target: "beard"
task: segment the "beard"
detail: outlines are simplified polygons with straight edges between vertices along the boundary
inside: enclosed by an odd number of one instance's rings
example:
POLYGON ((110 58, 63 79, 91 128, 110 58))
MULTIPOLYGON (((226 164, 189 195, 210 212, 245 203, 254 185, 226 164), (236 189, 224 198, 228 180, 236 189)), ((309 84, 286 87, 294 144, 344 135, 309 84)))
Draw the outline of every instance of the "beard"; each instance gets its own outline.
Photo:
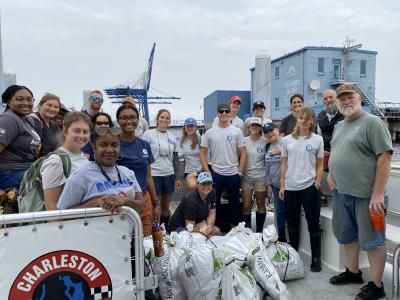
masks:
POLYGON ((361 101, 359 101, 359 102, 351 107, 348 107, 344 109, 343 107, 339 106, 339 110, 341 114, 342 114, 346 117, 351 117, 362 109, 361 105, 361 101))
POLYGON ((335 115, 338 110, 338 108, 336 104, 335 103, 331 103, 325 106, 327 107, 325 109, 327 113, 331 115, 335 115))

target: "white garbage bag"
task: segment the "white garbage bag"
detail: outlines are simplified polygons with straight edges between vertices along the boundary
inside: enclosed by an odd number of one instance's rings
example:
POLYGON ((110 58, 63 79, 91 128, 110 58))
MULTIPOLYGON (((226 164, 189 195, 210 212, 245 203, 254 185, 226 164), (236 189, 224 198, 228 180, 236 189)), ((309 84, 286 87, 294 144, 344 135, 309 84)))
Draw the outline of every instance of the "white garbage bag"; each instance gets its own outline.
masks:
POLYGON ((246 263, 249 267, 252 273, 257 281, 266 292, 274 299, 285 300, 290 299, 290 295, 287 289, 285 284, 280 280, 279 276, 272 263, 269 259, 264 249, 260 247, 255 248, 251 254, 246 257, 246 263))
POLYGON ((266 252, 268 257, 271 261, 279 275, 280 279, 284 281, 296 279, 304 277, 304 266, 302 261, 297 251, 287 243, 276 242, 271 244, 266 248, 266 252))
POLYGON ((268 225, 267 227, 263 229, 262 236, 263 242, 266 248, 269 244, 276 242, 278 239, 278 235, 276 229, 274 225, 268 225))
POLYGON ((207 237, 201 233, 197 232, 190 232, 185 230, 178 233, 176 237, 176 243, 175 247, 179 248, 180 249, 189 249, 193 248, 198 245, 201 245, 206 243, 207 237))
POLYGON ((254 277, 247 266, 243 267, 243 268, 234 263, 230 263, 223 268, 222 275, 221 283, 217 299, 226 300, 256 300, 261 299, 258 286, 254 277))
POLYGON ((185 289, 188 299, 208 300, 212 300, 216 299, 221 279, 221 275, 224 264, 214 256, 213 247, 206 245, 201 245, 191 249, 186 249, 184 255, 180 257, 178 271, 180 280, 185 289))
POLYGON ((161 299, 165 299, 186 300, 187 296, 178 274, 179 258, 183 255, 184 251, 173 246, 164 249, 164 255, 160 257, 155 257, 153 265, 153 270, 154 274, 158 276, 159 292, 161 299))

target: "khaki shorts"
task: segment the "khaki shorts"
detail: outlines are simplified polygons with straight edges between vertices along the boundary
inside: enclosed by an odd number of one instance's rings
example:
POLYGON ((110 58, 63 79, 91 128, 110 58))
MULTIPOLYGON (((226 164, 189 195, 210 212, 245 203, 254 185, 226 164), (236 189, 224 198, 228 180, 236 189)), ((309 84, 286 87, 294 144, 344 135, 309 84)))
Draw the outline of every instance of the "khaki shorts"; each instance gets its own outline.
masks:
POLYGON ((261 178, 255 179, 254 180, 242 178, 241 185, 241 189, 244 190, 254 190, 257 192, 265 192, 266 190, 266 180, 265 178, 261 178))

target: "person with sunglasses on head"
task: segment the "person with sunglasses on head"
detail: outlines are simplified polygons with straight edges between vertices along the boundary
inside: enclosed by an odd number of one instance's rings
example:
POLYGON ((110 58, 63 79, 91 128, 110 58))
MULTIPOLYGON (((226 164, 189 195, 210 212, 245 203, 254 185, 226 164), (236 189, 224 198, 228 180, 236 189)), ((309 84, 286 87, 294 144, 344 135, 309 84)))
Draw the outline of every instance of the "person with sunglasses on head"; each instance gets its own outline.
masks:
MULTIPOLYGON (((114 127, 114 125, 111 118, 109 114, 102 112, 97 112, 91 119, 92 124, 94 129, 97 128, 106 127, 106 128, 110 127, 114 127)), ((94 159, 94 154, 93 145, 91 140, 89 140, 85 146, 81 149, 81 152, 91 161, 95 160, 94 159)))
POLYGON ((297 117, 300 111, 304 106, 304 97, 300 94, 293 94, 290 98, 290 109, 292 113, 282 119, 279 130, 281 135, 281 136, 285 136, 290 135, 293 131, 296 125, 297 119, 297 117))
POLYGON ((187 187, 189 191, 197 189, 196 178, 198 174, 201 170, 201 165, 199 156, 200 152, 201 136, 197 132, 197 121, 193 118, 188 118, 184 120, 184 125, 182 128, 182 135, 180 140, 180 144, 182 151, 185 164, 184 172, 184 176, 186 180, 187 187))
MULTIPOLYGON (((242 130, 244 129, 243 120, 237 116, 237 114, 240 109, 241 103, 241 98, 236 95, 231 97, 229 101, 230 113, 230 124, 242 130)), ((218 124, 218 120, 219 122, 218 116, 216 116, 213 122, 212 127, 216 127, 218 124)))
MULTIPOLYGON (((144 118, 139 116, 139 120, 137 126, 135 130, 135 136, 138 137, 142 137, 145 131, 149 130, 149 126, 147 120, 144 118)), ((130 105, 136 108, 136 104, 137 104, 136 100, 132 97, 131 96, 127 96, 121 100, 121 104, 124 105, 130 105)))
POLYGON ((253 105, 252 112, 252 117, 247 118, 244 123, 244 136, 246 137, 250 135, 250 130, 249 132, 250 126, 249 128, 250 123, 249 123, 252 118, 254 117, 261 118, 262 122, 263 125, 267 123, 269 123, 273 121, 269 119, 264 116, 266 109, 265 105, 263 101, 255 101, 253 105))
POLYGON ((41 156, 45 156, 56 149, 58 145, 58 136, 60 132, 60 128, 57 124, 55 120, 59 112, 60 106, 61 104, 60 99, 56 94, 46 93, 41 99, 38 105, 38 111, 32 114, 40 123, 42 127, 41 138, 42 136, 42 141, 41 156))
POLYGON ((157 199, 156 193, 151 171, 151 164, 155 161, 149 144, 144 140, 136 136, 136 128, 139 122, 139 112, 133 105, 121 105, 116 112, 116 119, 121 130, 120 141, 120 159, 117 161, 118 165, 124 166, 133 171, 140 186, 143 193, 144 201, 144 209, 141 218, 143 226, 143 233, 144 237, 150 236, 152 233, 152 224, 154 220, 158 222, 160 215, 160 203, 157 199))
POLYGON ((256 232, 262 232, 266 217, 265 194, 266 190, 265 167, 265 152, 266 140, 262 135, 262 118, 254 117, 248 121, 250 134, 245 140, 247 156, 246 165, 244 170, 241 184, 242 194, 242 220, 246 223, 246 227, 251 228, 251 214, 253 193, 254 191, 257 205, 256 218, 256 232))
POLYGON ((100 112, 101 106, 103 105, 104 101, 103 95, 101 91, 97 90, 94 90, 89 93, 88 102, 88 106, 86 110, 83 110, 84 114, 85 112, 91 119, 96 113, 100 112))
POLYGON ((287 242, 286 237, 286 215, 285 202, 279 197, 281 166, 281 155, 283 142, 276 124, 272 123, 266 123, 263 127, 263 133, 267 141, 265 157, 265 168, 267 191, 269 198, 274 200, 274 215, 276 222, 278 234, 278 242, 287 242))
POLYGON ((87 163, 74 172, 67 180, 57 205, 58 209, 78 208, 101 207, 112 212, 119 212, 121 206, 128 206, 135 210, 140 214, 143 209, 143 197, 141 189, 134 172, 125 167, 115 165, 120 153, 120 139, 121 129, 117 127, 108 128, 94 128, 92 136, 93 145, 95 153, 95 161, 87 163))
POLYGON ((68 176, 80 167, 88 162, 88 160, 81 152, 82 145, 84 145, 88 142, 92 125, 91 121, 87 115, 81 112, 71 112, 65 117, 62 131, 60 137, 61 147, 57 148, 57 152, 67 153, 71 166, 69 174, 65 174, 63 163, 59 154, 52 154, 45 159, 40 169, 44 194, 45 206, 45 210, 56 210, 58 201, 68 176))
POLYGON ((170 211, 169 206, 175 187, 180 188, 181 184, 180 180, 176 180, 176 174, 179 174, 179 162, 176 137, 172 132, 167 130, 171 120, 171 116, 169 111, 165 109, 160 109, 157 114, 156 118, 157 128, 149 130, 144 133, 143 139, 149 143, 155 160, 151 165, 152 174, 157 196, 157 200, 161 205, 160 225, 163 223, 167 229, 170 216, 170 211))
POLYGON ((243 133, 240 129, 230 125, 230 121, 229 117, 230 109, 228 105, 224 104, 220 104, 217 109, 219 121, 218 126, 207 130, 202 138, 201 142, 200 159, 203 170, 212 174, 216 196, 217 222, 227 222, 233 225, 237 225, 240 220, 240 205, 239 200, 240 178, 245 167, 247 155, 243 133), (228 193, 229 209, 222 211, 221 200, 221 195, 224 188, 226 188, 228 193), (206 155, 209 150, 209 161, 207 161, 206 155))
POLYGON ((190 227, 192 227, 194 231, 201 232, 207 236, 211 236, 220 234, 220 229, 215 225, 216 215, 216 195, 215 191, 212 187, 213 179, 210 173, 206 172, 202 172, 198 174, 196 189, 190 192, 182 199, 170 220, 168 228, 168 232, 176 231, 177 232, 188 230, 192 231, 190 227))
POLYGON ((33 94, 27 87, 18 85, 12 85, 6 89, 2 95, 2 105, 5 106, 5 110, 0 116, 0 204, 6 200, 7 191, 11 189, 19 189, 19 187, 25 172, 35 160, 39 157, 41 149, 41 127, 37 119, 31 116, 34 102, 33 94))

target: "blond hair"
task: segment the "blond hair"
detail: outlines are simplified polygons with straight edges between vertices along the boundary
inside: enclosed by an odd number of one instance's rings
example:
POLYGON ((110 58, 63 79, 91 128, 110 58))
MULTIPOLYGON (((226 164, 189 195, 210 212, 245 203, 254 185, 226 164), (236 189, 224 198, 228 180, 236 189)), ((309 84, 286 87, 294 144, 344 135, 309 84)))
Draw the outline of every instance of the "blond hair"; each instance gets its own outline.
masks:
MULTIPOLYGON (((316 124, 316 117, 313 109, 309 107, 304 107, 299 111, 298 116, 298 117, 302 116, 305 120, 305 122, 309 121, 313 121, 312 122, 309 128, 309 132, 307 134, 306 138, 310 138, 315 130, 316 124)), ((300 129, 298 124, 297 123, 292 133, 292 135, 296 140, 299 136, 299 131, 300 129)))
POLYGON ((197 127, 195 132, 193 138, 190 138, 187 133, 185 129, 185 126, 183 126, 182 129, 182 133, 180 141, 181 148, 186 139, 191 139, 192 141, 191 148, 194 149, 195 149, 198 144, 200 147, 200 136, 197 132, 197 127))

